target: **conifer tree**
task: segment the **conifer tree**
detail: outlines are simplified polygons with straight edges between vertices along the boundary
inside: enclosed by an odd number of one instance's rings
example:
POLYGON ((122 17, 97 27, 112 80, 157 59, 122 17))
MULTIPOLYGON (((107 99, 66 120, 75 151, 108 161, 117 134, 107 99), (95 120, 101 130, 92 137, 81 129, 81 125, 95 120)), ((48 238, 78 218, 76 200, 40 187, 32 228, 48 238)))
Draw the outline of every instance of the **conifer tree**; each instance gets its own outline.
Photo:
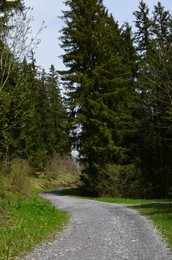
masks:
POLYGON ((65 130, 65 109, 63 105, 57 76, 54 66, 51 66, 49 75, 44 70, 40 71, 33 56, 32 57, 32 61, 29 65, 25 60, 25 65, 22 66, 22 71, 20 75, 23 79, 23 87, 22 91, 23 99, 21 110, 23 117, 20 123, 20 131, 17 139, 17 144, 16 151, 20 157, 28 159, 33 166, 38 169, 43 169, 47 162, 52 157, 54 153, 65 154, 69 154, 69 148, 68 137, 65 130))
POLYGON ((151 42, 152 44, 151 35, 151 21, 149 17, 149 8, 143 0, 141 0, 138 7, 139 9, 139 10, 134 12, 135 18, 136 18, 135 23, 135 25, 137 29, 135 33, 135 40, 137 48, 142 58, 143 57, 149 52, 149 49, 151 49, 151 42))
POLYGON ((170 33, 171 29, 171 17, 169 12, 165 11, 161 4, 159 2, 154 8, 153 16, 149 17, 148 8, 142 0, 139 7, 139 11, 135 12, 136 18, 136 26, 138 30, 135 35, 136 42, 140 40, 137 44, 138 48, 139 62, 139 74, 137 80, 138 90, 138 104, 137 111, 139 128, 138 129, 140 138, 138 140, 137 146, 141 163, 141 168, 145 182, 145 186, 149 187, 150 196, 157 196, 164 197, 168 195, 169 189, 169 178, 168 173, 171 172, 171 164, 169 161, 169 155, 171 152, 171 147, 167 144, 167 140, 170 140, 170 135, 168 135, 166 130, 168 128, 169 122, 167 119, 166 114, 169 109, 169 98, 170 98, 168 85, 169 79, 169 62, 167 55, 170 57, 168 52, 170 49, 171 41, 171 37, 170 33), (147 41, 143 41, 143 39, 147 39, 147 41))
POLYGON ((7 12, 13 10, 23 10, 24 6, 23 2, 24 1, 20 0, 11 1, 5 0, 0 1, 2 2, 0 6, 0 12, 7 12))
POLYGON ((122 146, 122 141, 125 134, 128 117, 126 99, 127 101, 127 93, 130 91, 129 84, 131 77, 131 68, 126 62, 126 49, 121 47, 121 43, 124 45, 121 34, 121 30, 111 15, 109 15, 101 0, 79 1, 75 0, 65 2, 69 9, 63 12, 63 18, 66 24, 62 31, 62 46, 65 51, 63 58, 64 63, 69 69, 66 71, 61 72, 63 78, 66 83, 68 101, 74 120, 76 127, 76 140, 81 160, 86 164, 84 179, 85 183, 89 189, 96 193, 96 185, 98 185, 98 179, 102 169, 109 163, 126 163, 127 153, 127 148, 122 146))
POLYGON ((61 93, 60 88, 60 84, 58 78, 59 77, 58 73, 55 69, 54 65, 51 65, 49 72, 46 76, 46 83, 47 93, 49 104, 49 110, 50 114, 49 116, 51 120, 51 138, 50 143, 51 143, 53 147, 52 151, 61 154, 68 154, 70 151, 70 147, 68 135, 67 116, 67 114, 63 99, 61 93))
POLYGON ((20 143, 18 148, 20 152, 20 156, 22 156, 30 161, 35 168, 41 169, 45 166, 45 162, 51 154, 49 145, 50 147, 52 143, 49 143, 50 132, 50 128, 49 121, 50 121, 49 114, 49 106, 48 97, 46 89, 45 78, 45 71, 40 72, 38 66, 37 68, 36 63, 33 53, 32 55, 32 60, 30 64, 26 63, 23 71, 23 75, 22 75, 25 87, 25 91, 27 91, 27 99, 24 103, 21 109, 25 109, 26 118, 21 123, 21 130, 19 138, 20 143))

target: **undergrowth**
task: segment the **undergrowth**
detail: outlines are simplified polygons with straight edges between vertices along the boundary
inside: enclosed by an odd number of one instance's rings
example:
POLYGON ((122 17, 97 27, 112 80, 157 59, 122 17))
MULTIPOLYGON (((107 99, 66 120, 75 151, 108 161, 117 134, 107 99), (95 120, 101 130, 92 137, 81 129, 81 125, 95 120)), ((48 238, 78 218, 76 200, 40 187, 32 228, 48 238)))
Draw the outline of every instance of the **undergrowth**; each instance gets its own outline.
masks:
POLYGON ((160 200, 162 199, 132 199, 128 198, 110 197, 89 197, 84 195, 86 194, 82 194, 82 189, 81 189, 77 187, 75 188, 76 187, 72 188, 64 189, 62 192, 63 195, 67 195, 71 196, 78 197, 85 199, 89 199, 94 200, 111 203, 124 204, 141 204, 145 203, 162 202, 171 202, 172 200, 170 199, 160 200))

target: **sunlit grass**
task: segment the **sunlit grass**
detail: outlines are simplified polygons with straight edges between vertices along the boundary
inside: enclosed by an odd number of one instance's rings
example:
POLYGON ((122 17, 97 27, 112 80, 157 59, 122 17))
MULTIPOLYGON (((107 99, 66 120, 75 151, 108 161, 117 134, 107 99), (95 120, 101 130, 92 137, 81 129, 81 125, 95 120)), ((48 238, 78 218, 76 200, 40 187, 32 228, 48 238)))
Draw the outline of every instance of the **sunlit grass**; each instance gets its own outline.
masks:
POLYGON ((172 250, 172 205, 171 203, 163 204, 162 203, 160 204, 156 203, 158 204, 150 204, 139 206, 135 206, 134 209, 138 210, 141 214, 147 216, 155 225, 159 230, 161 234, 165 239, 172 250))
POLYGON ((53 206, 47 201, 41 198, 36 197, 34 198, 25 200, 17 199, 6 199, 0 200, 0 259, 14 259, 14 257, 22 252, 26 252, 34 247, 38 243, 44 239, 48 236, 61 228, 67 221, 69 215, 65 212, 61 212, 53 206))
POLYGON ((69 218, 69 214, 65 212, 62 212, 54 207, 51 203, 38 196, 39 192, 55 189, 58 187, 63 187, 67 185, 75 185, 73 183, 78 182, 79 171, 71 158, 55 156, 52 161, 44 172, 36 172, 35 173, 26 160, 16 159, 12 160, 9 165, 8 176, 5 171, 8 170, 1 167, 0 172, 0 260, 7 260, 15 259, 16 256, 26 253, 33 249, 37 244, 48 238, 53 236, 56 232, 62 228, 69 218), (34 176, 31 174, 34 172, 34 176))
POLYGON ((97 200, 99 201, 111 203, 124 204, 142 204, 147 203, 162 202, 167 202, 170 200, 164 200, 148 199, 136 199, 120 198, 92 198, 97 200))

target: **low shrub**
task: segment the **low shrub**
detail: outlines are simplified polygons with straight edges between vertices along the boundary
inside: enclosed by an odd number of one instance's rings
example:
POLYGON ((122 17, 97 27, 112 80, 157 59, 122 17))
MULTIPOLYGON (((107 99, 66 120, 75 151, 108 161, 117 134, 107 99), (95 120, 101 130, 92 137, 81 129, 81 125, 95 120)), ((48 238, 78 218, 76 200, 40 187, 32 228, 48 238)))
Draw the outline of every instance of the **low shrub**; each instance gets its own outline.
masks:
POLYGON ((30 184, 29 175, 31 172, 31 168, 26 160, 20 159, 15 159, 11 161, 10 166, 10 173, 9 177, 10 183, 10 191, 14 194, 23 196, 27 196, 29 192, 30 184))
POLYGON ((74 159, 68 156, 61 156, 57 154, 55 154, 47 167, 45 171, 45 178, 53 180, 57 180, 59 184, 59 186, 66 186, 77 185, 79 181, 80 172, 79 167, 76 163, 74 159))
POLYGON ((105 169, 101 169, 99 172, 98 180, 96 184, 96 188, 98 195, 98 196, 109 197, 122 197, 139 198, 143 196, 144 192, 143 186, 143 182, 140 174, 136 167, 133 164, 129 165, 109 165, 111 164, 107 165, 105 169))

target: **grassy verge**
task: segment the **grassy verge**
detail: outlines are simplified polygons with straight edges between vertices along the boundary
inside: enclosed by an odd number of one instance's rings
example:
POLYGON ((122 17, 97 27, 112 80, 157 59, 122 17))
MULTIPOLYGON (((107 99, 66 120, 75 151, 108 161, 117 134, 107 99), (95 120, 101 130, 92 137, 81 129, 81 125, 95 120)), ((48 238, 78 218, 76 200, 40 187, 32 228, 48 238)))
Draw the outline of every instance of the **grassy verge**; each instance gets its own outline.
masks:
POLYGON ((111 203, 124 204, 129 204, 127 205, 134 204, 141 204, 159 202, 167 202, 170 200, 162 200, 148 199, 150 200, 146 199, 148 200, 144 199, 136 199, 120 198, 91 198, 96 200, 99 201, 111 203))
POLYGON ((69 218, 69 214, 66 212, 62 212, 54 207, 51 203, 38 196, 38 192, 54 189, 58 187, 64 187, 69 185, 71 186, 78 182, 80 172, 74 161, 69 156, 60 157, 59 155, 55 155, 47 164, 46 168, 40 172, 36 172, 30 165, 28 161, 20 158, 17 158, 10 161, 8 165, 0 164, 0 259, 5 260, 14 259, 18 256, 25 254, 42 241, 53 236, 58 230, 62 228, 69 218))
POLYGON ((139 211, 140 213, 141 214, 149 218, 155 225, 159 230, 161 234, 165 239, 167 243, 171 249, 172 251, 172 204, 148 204, 146 205, 138 206, 134 206, 133 209, 135 209, 139 211))
POLYGON ((49 236, 56 231, 60 229, 67 220, 69 215, 65 212, 62 212, 58 210, 47 201, 43 199, 38 197, 33 197, 35 198, 25 200, 17 199, 6 199, 0 200, 0 258, 5 260, 10 259, 14 259, 14 257, 21 254, 21 252, 26 252, 30 250, 38 243, 49 236))
POLYGON ((68 189, 64 189, 62 192, 62 194, 72 196, 81 198, 86 199, 96 200, 99 201, 111 203, 124 204, 142 204, 146 203, 163 202, 172 202, 172 200, 170 199, 165 200, 153 199, 139 199, 121 198, 115 198, 97 197, 88 197, 79 195, 81 194, 81 193, 80 189, 76 188, 70 188, 68 189))

